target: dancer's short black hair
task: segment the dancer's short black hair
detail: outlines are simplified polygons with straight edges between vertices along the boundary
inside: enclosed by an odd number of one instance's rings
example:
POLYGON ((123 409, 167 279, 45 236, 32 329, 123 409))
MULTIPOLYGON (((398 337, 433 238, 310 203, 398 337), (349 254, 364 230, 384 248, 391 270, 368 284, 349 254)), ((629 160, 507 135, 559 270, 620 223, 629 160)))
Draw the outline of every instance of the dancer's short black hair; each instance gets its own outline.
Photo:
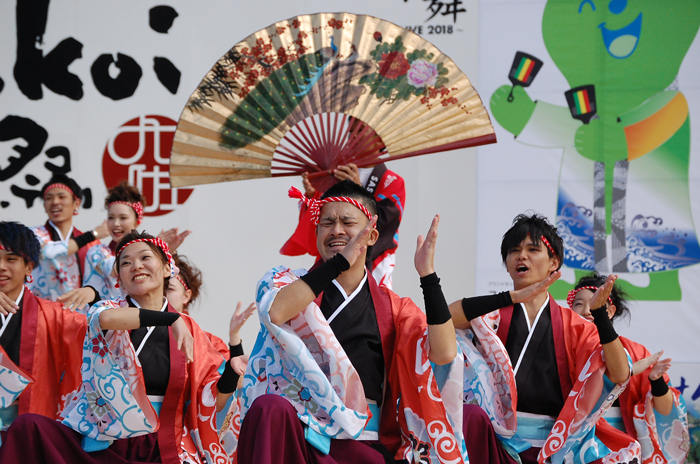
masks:
POLYGON ((70 188, 73 191, 75 199, 82 200, 83 196, 82 190, 75 180, 63 174, 54 174, 48 182, 42 186, 41 194, 42 192, 42 199, 46 192, 47 187, 51 185, 56 183, 63 184, 70 188))
POLYGON ((41 247, 38 240, 32 230, 20 223, 16 222, 2 221, 0 224, 0 243, 10 251, 22 257, 26 263, 32 262, 37 267, 39 264, 41 247))
MULTIPOLYGON (((630 318, 630 313, 628 299, 629 297, 625 291, 615 284, 610 295, 613 304, 616 308, 616 311, 611 320, 615 320, 621 317, 630 318)), ((577 289, 588 286, 601 287, 605 282, 608 276, 603 276, 595 272, 593 272, 580 278, 574 289, 577 289)))
POLYGON ((144 208, 147 204, 145 198, 142 194, 135 186, 129 185, 126 181, 122 181, 116 186, 108 190, 107 196, 105 199, 105 208, 107 208, 110 203, 117 201, 123 201, 131 203, 135 203, 140 202, 144 208))
POLYGON ((526 214, 516 216, 511 227, 503 236, 501 247, 501 253, 503 262, 505 265, 508 253, 515 248, 529 235, 535 245, 540 245, 542 235, 549 242, 553 249, 555 254, 543 243, 542 244, 547 251, 550 258, 556 256, 559 258, 559 265, 558 270, 562 266, 564 258, 564 250, 563 241, 557 233, 557 228, 552 225, 545 217, 536 213, 526 214))
POLYGON ((350 180, 344 180, 335 184, 331 187, 322 195, 321 199, 332 197, 347 197, 361 202, 373 216, 376 215, 378 210, 376 201, 371 193, 370 193, 363 187, 350 180))

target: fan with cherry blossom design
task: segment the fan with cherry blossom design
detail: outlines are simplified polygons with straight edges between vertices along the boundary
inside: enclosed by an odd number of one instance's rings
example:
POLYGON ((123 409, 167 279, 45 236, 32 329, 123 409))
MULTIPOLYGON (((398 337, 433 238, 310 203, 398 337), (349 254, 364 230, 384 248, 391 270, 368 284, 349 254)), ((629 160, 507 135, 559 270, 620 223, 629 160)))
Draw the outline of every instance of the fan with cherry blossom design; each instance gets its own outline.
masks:
POLYGON ((257 178, 299 175, 305 171, 316 188, 323 191, 336 181, 330 173, 336 166, 351 163, 363 168, 396 159, 492 143, 497 141, 487 110, 467 77, 451 60, 425 39, 392 23, 370 16, 345 13, 319 13, 291 18, 259 31, 232 47, 209 71, 190 98, 179 120, 171 155, 170 178, 173 187, 257 178))

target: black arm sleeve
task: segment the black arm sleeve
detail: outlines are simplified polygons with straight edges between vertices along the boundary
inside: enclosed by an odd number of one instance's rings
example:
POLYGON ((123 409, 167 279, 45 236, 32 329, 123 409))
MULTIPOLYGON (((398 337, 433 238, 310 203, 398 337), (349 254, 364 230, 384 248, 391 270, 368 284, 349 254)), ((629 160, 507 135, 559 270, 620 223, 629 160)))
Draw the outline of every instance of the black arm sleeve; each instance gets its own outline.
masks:
POLYGON ((470 321, 477 318, 499 309, 507 307, 513 304, 511 296, 509 291, 505 291, 497 294, 466 298, 462 299, 462 308, 466 318, 470 321))
POLYGON ((139 311, 140 327, 161 326, 171 326, 176 320, 180 318, 180 314, 176 313, 161 311, 157 311, 141 308, 139 311))
POLYGON ((229 348, 230 358, 232 358, 244 355, 244 352, 242 342, 237 345, 230 345, 229 343, 229 348))
POLYGON ((655 380, 650 380, 651 388, 651 392, 654 397, 659 397, 663 396, 667 393, 669 389, 668 385, 663 376, 655 380))
POLYGON ((601 345, 603 345, 611 342, 618 338, 618 336, 608 315, 606 305, 599 308, 591 310, 590 312, 594 319, 594 323, 598 330, 601 345))
POLYGON ((89 285, 88 285, 84 287, 92 289, 95 295, 93 300, 87 304, 90 306, 94 305, 96 303, 101 300, 101 297, 98 291, 93 287, 89 285))
POLYGON ((77 244, 79 249, 83 247, 89 243, 95 240, 95 238, 94 234, 90 231, 82 234, 77 237, 72 237, 72 238, 76 243, 77 244))
POLYGON ((350 264, 342 254, 339 253, 321 265, 317 268, 312 270, 300 278, 302 280, 310 287, 316 296, 317 296, 335 279, 343 272, 350 268, 350 264))
POLYGON ((440 280, 435 272, 429 275, 420 278, 421 287, 423 291, 427 321, 428 325, 437 325, 442 324, 450 320, 451 316, 448 305, 440 286, 440 280))
POLYGON ((217 388, 219 392, 224 394, 233 393, 236 389, 239 377, 240 377, 234 370, 231 366, 230 360, 226 361, 224 371, 221 376, 217 383, 217 388))

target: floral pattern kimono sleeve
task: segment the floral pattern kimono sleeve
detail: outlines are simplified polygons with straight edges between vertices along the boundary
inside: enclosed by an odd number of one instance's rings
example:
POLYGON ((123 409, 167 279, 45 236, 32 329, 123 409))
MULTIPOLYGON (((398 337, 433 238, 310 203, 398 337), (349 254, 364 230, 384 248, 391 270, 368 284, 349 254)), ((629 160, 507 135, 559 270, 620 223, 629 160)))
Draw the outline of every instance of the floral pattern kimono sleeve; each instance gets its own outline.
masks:
POLYGON ((102 298, 108 300, 116 299, 122 296, 122 292, 116 287, 117 282, 117 278, 112 275, 115 258, 112 254, 108 246, 101 244, 90 247, 87 251, 84 262, 83 271, 83 279, 82 286, 90 286, 97 290, 102 298))
MULTIPOLYGON (((0 409, 9 407, 18 397, 28 385, 34 382, 32 378, 13 363, 3 348, 0 345, 0 409)), ((3 430, 3 425, 1 417, 0 420, 0 430, 3 430)))
POLYGON ((159 426, 158 418, 146 394, 140 364, 131 343, 128 331, 109 331, 104 335, 99 322, 99 315, 106 310, 118 311, 120 307, 128 306, 125 299, 100 301, 91 308, 88 317, 88 328, 83 345, 83 364, 81 368, 82 384, 62 413, 63 423, 85 436, 98 441, 108 441, 147 434, 156 431, 159 426))

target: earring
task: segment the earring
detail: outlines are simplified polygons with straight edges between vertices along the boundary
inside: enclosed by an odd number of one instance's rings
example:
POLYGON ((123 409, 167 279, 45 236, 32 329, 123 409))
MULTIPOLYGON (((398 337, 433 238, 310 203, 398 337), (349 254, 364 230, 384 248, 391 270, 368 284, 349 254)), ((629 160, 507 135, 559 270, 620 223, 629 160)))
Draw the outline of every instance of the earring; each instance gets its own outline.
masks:
POLYGON ((76 216, 80 213, 79 212, 78 210, 74 210, 73 215, 76 216))
POLYGON ((25 277, 25 281, 28 283, 32 283, 33 281, 33 277, 30 275, 26 275, 25 277))

